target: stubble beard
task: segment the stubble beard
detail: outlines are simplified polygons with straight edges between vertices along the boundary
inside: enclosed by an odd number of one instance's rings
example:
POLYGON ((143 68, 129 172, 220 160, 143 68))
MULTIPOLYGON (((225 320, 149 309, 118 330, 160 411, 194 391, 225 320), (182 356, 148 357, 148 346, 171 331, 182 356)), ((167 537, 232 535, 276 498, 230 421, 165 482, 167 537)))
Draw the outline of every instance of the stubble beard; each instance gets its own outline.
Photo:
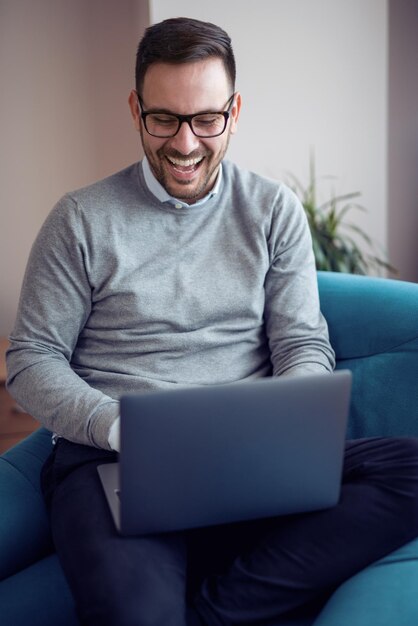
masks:
POLYGON ((212 152, 208 150, 204 151, 196 151, 186 157, 193 158, 204 157, 202 162, 199 168, 201 171, 197 180, 177 180, 173 185, 171 181, 171 175, 166 171, 165 166, 166 156, 171 156, 175 158, 185 158, 185 156, 175 151, 167 149, 163 147, 156 151, 156 156, 152 153, 148 146, 142 140, 142 146, 153 173, 158 182, 162 185, 169 195, 185 202, 192 203, 204 197, 211 189, 215 181, 219 166, 223 159, 227 151, 229 145, 230 135, 228 134, 227 140, 222 150, 217 156, 212 152))

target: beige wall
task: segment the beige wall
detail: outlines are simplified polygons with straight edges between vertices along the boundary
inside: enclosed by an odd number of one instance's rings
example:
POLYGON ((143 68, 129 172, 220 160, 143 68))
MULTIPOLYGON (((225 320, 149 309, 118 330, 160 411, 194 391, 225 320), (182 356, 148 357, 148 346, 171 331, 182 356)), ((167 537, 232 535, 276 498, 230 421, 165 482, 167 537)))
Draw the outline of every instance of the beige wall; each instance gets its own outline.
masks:
POLYGON ((129 91, 134 85, 134 70, 136 46, 148 21, 148 3, 144 0, 0 0, 0 273, 0 335, 8 334, 13 324, 22 277, 30 247, 42 222, 58 198, 67 191, 89 183, 129 164, 139 157, 139 139, 131 124, 127 102, 129 91))

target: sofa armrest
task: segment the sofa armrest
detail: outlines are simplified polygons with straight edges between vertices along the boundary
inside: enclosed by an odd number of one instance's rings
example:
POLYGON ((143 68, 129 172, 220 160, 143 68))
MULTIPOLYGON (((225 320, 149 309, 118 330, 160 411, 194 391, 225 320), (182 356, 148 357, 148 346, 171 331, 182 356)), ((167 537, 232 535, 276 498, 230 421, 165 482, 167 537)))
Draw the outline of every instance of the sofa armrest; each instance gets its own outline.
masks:
POLYGON ((315 622, 313 626, 369 626, 373 624, 381 626, 392 626, 396 625, 411 626, 418 624, 418 605, 417 598, 418 576, 418 538, 369 566, 348 580, 335 591, 315 622))
POLYGON ((2 626, 81 626, 77 618, 73 599, 56 554, 46 557, 0 583, 0 594, 1 622, 2 626))
POLYGON ((37 431, 5 453, 0 458, 0 581, 14 574, 53 551, 49 527, 49 523, 39 481, 41 468, 51 450, 51 433, 42 428, 37 431))

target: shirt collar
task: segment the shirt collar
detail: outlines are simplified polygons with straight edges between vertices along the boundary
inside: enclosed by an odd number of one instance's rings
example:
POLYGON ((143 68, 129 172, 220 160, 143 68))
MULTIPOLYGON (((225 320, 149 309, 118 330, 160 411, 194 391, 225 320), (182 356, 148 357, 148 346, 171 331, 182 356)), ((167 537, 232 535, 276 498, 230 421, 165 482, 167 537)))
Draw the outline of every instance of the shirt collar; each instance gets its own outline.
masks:
POLYGON ((156 179, 150 167, 149 162, 145 155, 142 161, 143 172, 146 184, 150 192, 162 203, 168 203, 172 205, 176 208, 187 208, 201 206, 219 192, 222 179, 222 162, 220 165, 218 175, 214 186, 210 192, 201 199, 191 205, 190 205, 183 201, 170 196, 162 185, 156 179))

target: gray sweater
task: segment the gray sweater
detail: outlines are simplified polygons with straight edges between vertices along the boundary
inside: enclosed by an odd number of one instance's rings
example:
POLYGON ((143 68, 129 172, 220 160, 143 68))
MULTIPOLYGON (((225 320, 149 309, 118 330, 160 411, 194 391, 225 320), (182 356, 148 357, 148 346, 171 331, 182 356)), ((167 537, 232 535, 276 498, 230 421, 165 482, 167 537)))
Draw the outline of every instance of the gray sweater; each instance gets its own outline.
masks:
POLYGON ((123 393, 184 386, 207 385, 274 375, 332 371, 335 357, 329 343, 326 323, 319 310, 316 275, 309 231, 303 209, 294 194, 285 186, 245 171, 225 161, 220 192, 201 206, 177 209, 156 199, 145 184, 141 164, 134 165, 102 181, 63 197, 48 216, 33 246, 23 284, 17 318, 8 353, 8 389, 20 405, 51 430, 72 441, 108 449, 108 432, 119 411, 118 400, 123 393))

